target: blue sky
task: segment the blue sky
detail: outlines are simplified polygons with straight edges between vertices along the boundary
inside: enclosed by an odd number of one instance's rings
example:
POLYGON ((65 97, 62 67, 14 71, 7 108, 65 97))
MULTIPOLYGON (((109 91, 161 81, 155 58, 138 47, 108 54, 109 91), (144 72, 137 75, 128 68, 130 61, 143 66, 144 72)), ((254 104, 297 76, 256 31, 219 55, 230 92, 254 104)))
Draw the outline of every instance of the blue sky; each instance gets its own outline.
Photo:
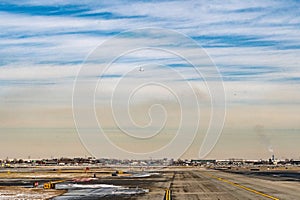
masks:
MULTIPOLYGON (((297 123, 300 98, 299 89, 300 85, 300 22, 299 1, 229 1, 225 3, 221 1, 140 1, 110 1, 39 1, 35 0, 23 1, 5 1, 0 2, 0 109, 3 114, 0 120, 2 128, 31 127, 40 126, 33 122, 39 115, 33 114, 42 108, 53 109, 52 113, 44 127, 48 128, 55 125, 55 118, 63 117, 60 127, 73 127, 71 117, 63 110, 69 108, 72 96, 73 82, 80 67, 90 53, 100 44, 121 32, 127 30, 148 27, 164 28, 177 31, 193 39, 202 46, 217 66, 223 80, 229 113, 229 120, 228 129, 233 128, 235 119, 245 115, 251 108, 260 109, 260 116, 265 120, 265 127, 274 129, 274 124, 285 124, 285 129, 299 129, 297 123), (278 106, 281 117, 274 119, 265 114, 278 106), (26 109, 34 109, 31 121, 27 119, 26 109), (15 109, 9 109, 11 105, 15 109)), ((152 61, 166 64, 171 67, 184 71, 188 68, 179 60, 152 52, 146 55, 133 55, 120 60, 118 64, 124 68, 131 64, 152 61)), ((252 125, 242 127, 249 132, 258 124, 255 115, 244 121, 252 125)), ((109 79, 119 78, 123 72, 117 69, 105 76, 109 79)), ((188 80, 201 81, 188 72, 188 80)), ((192 50, 178 43, 176 48, 186 48, 186 51, 192 50)), ((129 42, 138 35, 132 35, 127 38, 129 42)), ((126 40, 118 45, 125 45, 126 40)))
POLYGON ((74 3, 66 1, 41 2, 37 1, 2 1, 0 6, 1 24, 1 61, 2 71, 6 67, 20 66, 20 63, 29 67, 33 66, 56 65, 79 65, 90 51, 103 41, 124 30, 146 27, 161 27, 179 31, 194 39, 207 50, 220 69, 225 80, 240 80, 240 76, 245 80, 259 79, 264 80, 283 70, 289 74, 296 74, 296 77, 279 78, 278 81, 291 81, 298 82, 298 72, 297 68, 300 45, 299 33, 300 22, 297 1, 273 1, 255 2, 247 1, 238 3, 234 1, 222 5, 219 1, 208 3, 197 1, 162 1, 158 2, 138 1, 130 3, 118 1, 112 4, 92 1, 83 1, 79 3, 74 3))

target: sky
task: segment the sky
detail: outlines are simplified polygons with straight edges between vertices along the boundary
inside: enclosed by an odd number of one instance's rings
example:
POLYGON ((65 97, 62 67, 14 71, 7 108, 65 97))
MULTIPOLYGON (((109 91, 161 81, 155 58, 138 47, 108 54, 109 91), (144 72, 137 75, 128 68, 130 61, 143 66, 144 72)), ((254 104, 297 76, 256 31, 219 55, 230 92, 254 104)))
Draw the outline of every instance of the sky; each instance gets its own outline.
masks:
POLYGON ((300 14, 298 1, 198 1, 64 1, 60 0, 50 1, 4 1, 0 5, 0 158, 29 158, 89 156, 123 158, 173 157, 192 158, 245 158, 252 159, 269 158, 273 153, 277 159, 289 158, 300 159, 300 122, 300 14), (201 154, 201 145, 205 152, 201 154))

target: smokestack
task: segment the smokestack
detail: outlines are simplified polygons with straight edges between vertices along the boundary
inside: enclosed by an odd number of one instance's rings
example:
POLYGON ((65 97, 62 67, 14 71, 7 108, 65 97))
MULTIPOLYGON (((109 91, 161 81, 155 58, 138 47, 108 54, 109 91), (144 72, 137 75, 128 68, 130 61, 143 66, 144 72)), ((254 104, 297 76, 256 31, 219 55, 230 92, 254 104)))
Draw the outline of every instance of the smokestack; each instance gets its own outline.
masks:
POLYGON ((275 157, 273 153, 272 157, 272 161, 275 161, 275 157))

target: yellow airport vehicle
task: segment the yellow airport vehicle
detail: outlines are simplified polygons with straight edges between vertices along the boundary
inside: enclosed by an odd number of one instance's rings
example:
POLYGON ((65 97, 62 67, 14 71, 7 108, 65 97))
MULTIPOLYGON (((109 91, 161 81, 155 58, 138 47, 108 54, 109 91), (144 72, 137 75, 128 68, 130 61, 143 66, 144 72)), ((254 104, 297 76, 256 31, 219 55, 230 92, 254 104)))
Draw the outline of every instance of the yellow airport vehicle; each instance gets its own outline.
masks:
POLYGON ((67 180, 61 180, 57 181, 52 181, 44 183, 43 188, 46 189, 55 189, 55 185, 58 183, 64 182, 67 180))

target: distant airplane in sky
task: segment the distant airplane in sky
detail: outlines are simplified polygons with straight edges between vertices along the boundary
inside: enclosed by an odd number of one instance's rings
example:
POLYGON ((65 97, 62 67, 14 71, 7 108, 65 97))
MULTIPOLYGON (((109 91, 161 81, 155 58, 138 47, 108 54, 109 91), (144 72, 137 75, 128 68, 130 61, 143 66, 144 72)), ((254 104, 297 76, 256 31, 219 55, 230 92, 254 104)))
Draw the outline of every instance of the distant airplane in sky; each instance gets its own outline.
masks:
POLYGON ((139 69, 140 72, 143 72, 144 70, 143 66, 142 68, 141 66, 139 69))

